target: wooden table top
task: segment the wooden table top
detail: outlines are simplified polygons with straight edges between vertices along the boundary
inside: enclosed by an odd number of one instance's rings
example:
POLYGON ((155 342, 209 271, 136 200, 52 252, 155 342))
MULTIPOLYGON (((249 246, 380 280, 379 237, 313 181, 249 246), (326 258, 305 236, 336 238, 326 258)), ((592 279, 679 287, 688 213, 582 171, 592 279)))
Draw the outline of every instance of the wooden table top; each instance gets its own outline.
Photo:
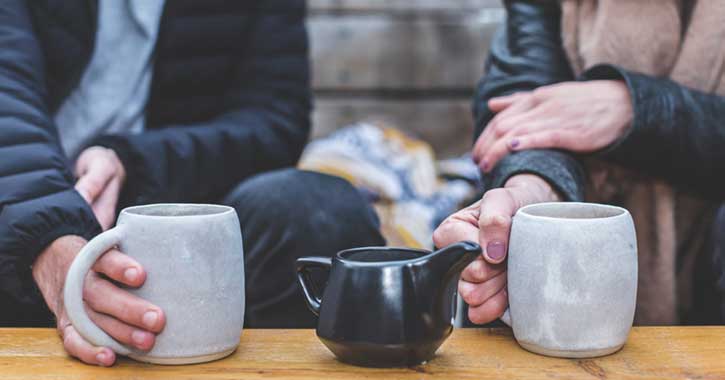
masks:
POLYGON ((533 379, 537 378, 576 379, 725 379, 725 327, 641 327, 634 328, 623 350, 607 357, 575 360, 550 358, 526 352, 517 345, 509 329, 457 329, 439 350, 437 356, 427 364, 410 368, 388 369, 374 369, 351 366, 336 361, 332 355, 317 339, 313 330, 258 330, 248 329, 243 332, 239 349, 230 357, 211 363, 183 366, 163 366, 143 364, 122 357, 113 368, 87 366, 67 356, 54 329, 0 329, 0 379, 158 379, 162 378, 183 379, 248 379, 269 378, 322 379, 326 380, 356 378, 415 379, 428 378, 475 379, 533 379))

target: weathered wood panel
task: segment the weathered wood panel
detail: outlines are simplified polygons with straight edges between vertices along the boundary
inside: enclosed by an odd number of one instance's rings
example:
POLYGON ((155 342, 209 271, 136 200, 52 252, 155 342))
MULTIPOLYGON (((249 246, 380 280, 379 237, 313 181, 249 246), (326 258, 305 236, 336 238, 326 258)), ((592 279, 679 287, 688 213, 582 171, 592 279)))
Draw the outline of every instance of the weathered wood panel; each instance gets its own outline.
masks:
POLYGON ((491 37, 505 15, 498 0, 308 0, 309 11, 308 24, 313 64, 313 86, 316 97, 316 109, 313 116, 313 138, 318 138, 351 123, 367 120, 382 120, 430 143, 440 158, 462 153, 470 149, 472 129, 470 104, 474 86, 480 80, 491 37))
POLYGON ((313 62, 313 84, 316 89, 347 91, 362 89, 415 89, 419 90, 440 89, 469 89, 480 79, 490 40, 501 19, 494 14, 489 12, 487 17, 480 17, 476 14, 451 17, 434 17, 408 18, 385 15, 346 15, 309 17, 308 26, 311 42, 311 54, 313 62))
POLYGON ((501 0, 308 0, 308 6, 311 12, 325 11, 370 12, 389 12, 393 11, 416 12, 427 12, 431 11, 440 12, 449 12, 463 10, 473 10, 485 8, 501 8, 501 0))
POLYGON ((313 115, 313 138, 324 136, 341 127, 359 121, 382 121, 405 131, 430 143, 439 157, 449 157, 469 150, 472 143, 472 119, 469 99, 459 99, 449 100, 445 99, 413 100, 380 99, 370 98, 342 99, 318 98, 316 102, 316 109, 313 115))

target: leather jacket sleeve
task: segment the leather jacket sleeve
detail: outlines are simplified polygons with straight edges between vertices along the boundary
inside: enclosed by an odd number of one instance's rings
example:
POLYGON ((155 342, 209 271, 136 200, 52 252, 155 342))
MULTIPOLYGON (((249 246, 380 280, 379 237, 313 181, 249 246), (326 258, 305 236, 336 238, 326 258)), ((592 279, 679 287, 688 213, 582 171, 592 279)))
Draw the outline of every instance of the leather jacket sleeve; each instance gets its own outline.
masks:
POLYGON ((659 78, 628 71, 612 65, 598 65, 582 74, 582 80, 605 79, 619 79, 626 83, 630 92, 634 114, 631 127, 628 133, 600 154, 611 161, 626 167, 668 180, 679 187, 711 199, 720 200, 725 198, 725 116, 725 97, 709 94, 691 89, 665 78, 659 78))
MULTIPOLYGON (((558 1, 518 1, 506 1, 507 19, 494 37, 486 64, 484 77, 477 86, 473 107, 475 120, 475 138, 477 138, 494 115, 487 105, 489 98, 522 91, 529 91, 538 87, 559 82, 575 80, 562 46, 560 34, 560 9, 558 1)), ((584 177, 583 168, 571 154, 555 150, 530 150, 510 154, 500 161, 489 175, 484 177, 487 188, 500 187, 513 175, 524 173, 532 173, 544 178, 568 201, 582 200, 584 192, 584 177)))

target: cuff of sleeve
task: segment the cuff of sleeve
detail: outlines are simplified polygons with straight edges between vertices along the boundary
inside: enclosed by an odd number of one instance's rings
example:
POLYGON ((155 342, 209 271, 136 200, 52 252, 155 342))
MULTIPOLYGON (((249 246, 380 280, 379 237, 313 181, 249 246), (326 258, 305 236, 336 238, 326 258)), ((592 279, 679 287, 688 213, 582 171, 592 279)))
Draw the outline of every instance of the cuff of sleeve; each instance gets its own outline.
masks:
POLYGON ((59 237, 66 235, 77 235, 89 240, 102 231, 91 209, 85 201, 75 189, 69 189, 47 196, 5 206, 2 217, 4 221, 3 226, 7 230, 0 233, 3 237, 1 246, 11 252, 17 252, 19 257, 30 267, 42 250, 59 237))
POLYGON ((20 305, 40 304, 42 310, 43 299, 32 277, 32 266, 35 260, 46 247, 59 237, 67 235, 77 235, 89 240, 102 231, 90 208, 79 194, 72 188, 42 197, 8 205, 3 208, 0 223, 0 250, 4 260, 15 268, 3 281, 12 285, 3 284, 4 290, 9 292, 9 296, 20 305))
POLYGON ((557 192, 563 196, 565 201, 584 201, 584 176, 582 167, 574 158, 562 152, 553 150, 527 150, 507 155, 494 169, 489 175, 484 177, 484 181, 490 184, 489 188, 502 187, 510 177, 519 174, 535 174, 547 181, 557 192))

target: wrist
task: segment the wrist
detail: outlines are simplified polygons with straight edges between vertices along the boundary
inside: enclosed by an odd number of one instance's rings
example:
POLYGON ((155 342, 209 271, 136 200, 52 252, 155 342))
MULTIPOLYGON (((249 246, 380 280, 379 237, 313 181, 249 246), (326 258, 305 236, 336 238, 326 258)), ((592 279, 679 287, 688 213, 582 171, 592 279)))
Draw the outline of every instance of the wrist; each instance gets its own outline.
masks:
POLYGON ((509 178, 505 183, 504 188, 514 188, 522 191, 527 194, 527 204, 546 202, 553 202, 562 201, 563 197, 545 180, 537 175, 533 174, 518 174, 509 178))
POLYGON ((62 305, 62 293, 67 272, 73 260, 82 247, 86 244, 86 240, 80 236, 70 235, 66 235, 55 240, 43 250, 34 263, 32 267, 32 276, 40 291, 49 309, 56 315, 61 311, 62 305))

